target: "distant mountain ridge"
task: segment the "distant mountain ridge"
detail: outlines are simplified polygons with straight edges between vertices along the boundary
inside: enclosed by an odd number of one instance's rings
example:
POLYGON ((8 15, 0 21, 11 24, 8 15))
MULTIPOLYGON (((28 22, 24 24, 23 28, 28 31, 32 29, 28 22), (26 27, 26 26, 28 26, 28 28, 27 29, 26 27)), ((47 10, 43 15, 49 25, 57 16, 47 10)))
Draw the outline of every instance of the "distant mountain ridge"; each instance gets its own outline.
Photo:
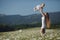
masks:
MULTIPOLYGON (((0 24, 27 24, 34 23, 41 22, 41 15, 39 14, 34 14, 25 16, 17 15, 3 15, 2 17, 0 13, 0 24)), ((56 24, 60 23, 60 12, 50 12, 49 15, 50 15, 50 19, 52 24, 56 24)))

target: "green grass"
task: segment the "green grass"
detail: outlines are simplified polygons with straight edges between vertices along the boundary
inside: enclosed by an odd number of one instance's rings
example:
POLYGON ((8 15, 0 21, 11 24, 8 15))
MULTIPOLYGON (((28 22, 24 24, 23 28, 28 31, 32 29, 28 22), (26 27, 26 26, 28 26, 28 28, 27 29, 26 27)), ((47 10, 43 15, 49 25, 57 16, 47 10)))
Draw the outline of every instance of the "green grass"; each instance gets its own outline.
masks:
POLYGON ((60 40, 60 29, 46 29, 46 34, 44 38, 41 36, 40 31, 40 27, 36 27, 34 28, 22 29, 20 30, 7 32, 0 32, 0 40, 60 40))

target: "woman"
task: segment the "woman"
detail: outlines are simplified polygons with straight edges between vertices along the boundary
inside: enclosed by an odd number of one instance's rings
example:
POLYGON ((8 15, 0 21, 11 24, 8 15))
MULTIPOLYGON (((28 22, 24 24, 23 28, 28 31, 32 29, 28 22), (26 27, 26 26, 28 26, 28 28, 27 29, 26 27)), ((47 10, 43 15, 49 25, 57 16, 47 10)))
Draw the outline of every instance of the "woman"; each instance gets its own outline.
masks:
POLYGON ((36 10, 40 12, 42 16, 41 18, 42 20, 41 32, 43 34, 45 34, 45 30, 47 26, 49 29, 50 24, 49 15, 48 13, 44 13, 43 11, 43 7, 46 5, 43 3, 41 5, 37 5, 34 9, 35 12, 36 10))

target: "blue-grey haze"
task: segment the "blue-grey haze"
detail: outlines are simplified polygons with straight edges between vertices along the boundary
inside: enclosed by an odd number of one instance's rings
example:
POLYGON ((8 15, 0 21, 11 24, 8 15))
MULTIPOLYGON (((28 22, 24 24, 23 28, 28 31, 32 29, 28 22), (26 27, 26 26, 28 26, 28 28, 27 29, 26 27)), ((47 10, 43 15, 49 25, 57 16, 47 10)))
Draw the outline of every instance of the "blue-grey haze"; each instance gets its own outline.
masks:
POLYGON ((13 15, 17 15, 15 14, 22 15, 29 15, 38 13, 40 12, 34 12, 33 9, 36 5, 43 3, 47 4, 46 5, 44 9, 45 12, 53 12, 60 11, 60 0, 0 0, 0 14, 13 15))

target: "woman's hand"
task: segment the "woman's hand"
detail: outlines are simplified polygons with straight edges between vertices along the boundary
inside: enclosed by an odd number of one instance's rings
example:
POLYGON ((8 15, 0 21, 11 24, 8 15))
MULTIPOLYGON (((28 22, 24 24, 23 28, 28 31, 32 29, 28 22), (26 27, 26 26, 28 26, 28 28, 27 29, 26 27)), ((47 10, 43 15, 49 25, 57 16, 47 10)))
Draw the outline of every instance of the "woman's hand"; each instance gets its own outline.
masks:
POLYGON ((43 3, 39 6, 42 8, 46 5, 43 3))
POLYGON ((40 6, 40 10, 43 10, 43 8, 45 5, 43 2, 40 6))
POLYGON ((43 2, 40 6, 39 10, 42 15, 43 17, 44 15, 43 8, 45 5, 43 2))

